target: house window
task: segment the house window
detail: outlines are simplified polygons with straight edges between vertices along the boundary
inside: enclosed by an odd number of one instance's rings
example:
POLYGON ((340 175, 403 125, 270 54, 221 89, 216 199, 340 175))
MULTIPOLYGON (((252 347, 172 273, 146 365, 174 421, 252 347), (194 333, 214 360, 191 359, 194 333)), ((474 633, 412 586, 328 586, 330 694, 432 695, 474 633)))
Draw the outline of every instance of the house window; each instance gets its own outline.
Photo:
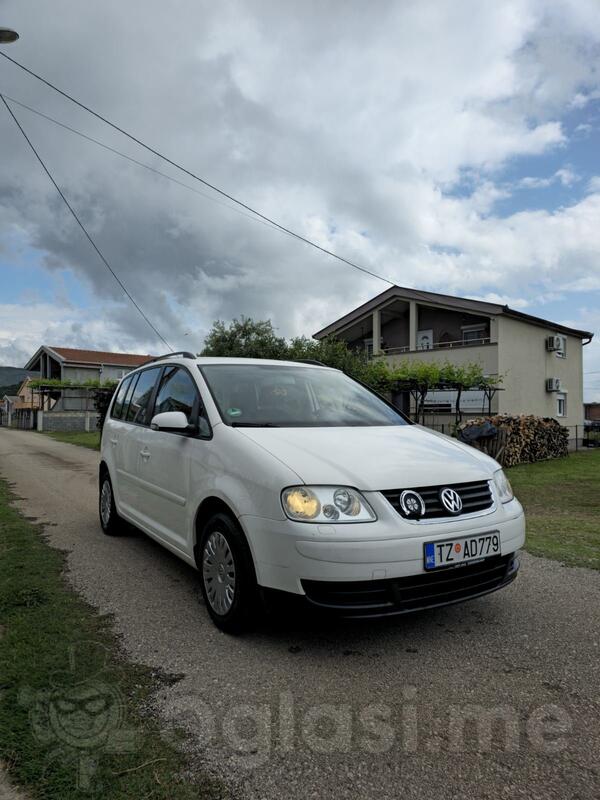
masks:
POLYGON ((462 330, 463 344, 482 343, 485 337, 486 329, 485 323, 480 325, 475 325, 463 327, 462 330))
MULTIPOLYGON (((364 340, 365 350, 366 348, 367 359, 371 359, 373 356, 373 339, 369 338, 364 340)), ((381 337, 380 342, 380 350, 382 349, 383 343, 383 337, 381 337)))
POLYGON ((567 401, 566 394, 562 393, 558 393, 556 397, 557 409, 557 417, 565 417, 567 413, 566 405, 567 401))
POLYGON ((556 352, 556 356, 560 358, 566 358, 567 352, 567 337, 563 335, 559 335, 558 338, 561 342, 560 350, 559 348, 556 352))

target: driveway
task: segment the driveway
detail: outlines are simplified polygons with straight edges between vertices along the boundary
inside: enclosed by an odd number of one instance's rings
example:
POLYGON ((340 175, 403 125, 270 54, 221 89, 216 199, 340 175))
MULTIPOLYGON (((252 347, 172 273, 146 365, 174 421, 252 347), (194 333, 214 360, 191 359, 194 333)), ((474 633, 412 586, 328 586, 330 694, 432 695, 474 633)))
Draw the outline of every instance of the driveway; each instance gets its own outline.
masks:
POLYGON ((188 746, 193 765, 217 773, 238 796, 248 798, 503 798, 599 798, 600 792, 600 574, 526 556, 517 583, 502 592, 466 604, 378 623, 312 625, 294 620, 289 626, 266 624, 252 634, 234 639, 215 630, 203 609, 196 573, 139 533, 113 539, 103 536, 97 521, 97 454, 32 433, 0 429, 0 473, 13 484, 25 514, 46 521, 51 544, 69 551, 69 581, 100 612, 113 614, 115 627, 130 658, 171 674, 173 684, 159 689, 155 708, 166 729, 174 723, 189 730, 188 746))

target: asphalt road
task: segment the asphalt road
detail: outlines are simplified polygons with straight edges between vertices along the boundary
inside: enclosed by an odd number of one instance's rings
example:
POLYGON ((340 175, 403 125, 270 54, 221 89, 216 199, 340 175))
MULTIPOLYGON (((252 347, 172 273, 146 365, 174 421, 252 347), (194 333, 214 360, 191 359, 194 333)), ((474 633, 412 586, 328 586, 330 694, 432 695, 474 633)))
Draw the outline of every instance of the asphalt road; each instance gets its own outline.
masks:
POLYGON ((193 766, 219 775, 237 796, 248 798, 518 798, 595 798, 600 798, 600 574, 526 556, 516 584, 489 597, 453 607, 378 623, 318 625, 295 620, 288 625, 266 624, 250 635, 233 639, 215 630, 202 607, 197 573, 137 532, 115 539, 103 536, 97 520, 97 454, 32 433, 0 429, 0 473, 12 483, 25 514, 47 523, 51 545, 68 550, 69 581, 99 611, 112 614, 127 656, 172 676, 171 685, 161 682, 154 708, 167 732, 173 723, 188 730, 187 746, 193 766))

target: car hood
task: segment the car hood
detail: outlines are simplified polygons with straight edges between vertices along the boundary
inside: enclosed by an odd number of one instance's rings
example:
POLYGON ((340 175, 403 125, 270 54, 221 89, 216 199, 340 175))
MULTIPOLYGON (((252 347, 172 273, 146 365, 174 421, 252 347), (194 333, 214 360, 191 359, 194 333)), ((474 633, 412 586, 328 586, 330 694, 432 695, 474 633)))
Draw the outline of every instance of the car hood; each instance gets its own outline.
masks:
POLYGON ((369 427, 273 428, 237 428, 238 431, 292 469, 307 484, 349 485, 364 491, 375 491, 407 487, 415 487, 489 479, 498 466, 494 460, 471 447, 416 425, 369 427))

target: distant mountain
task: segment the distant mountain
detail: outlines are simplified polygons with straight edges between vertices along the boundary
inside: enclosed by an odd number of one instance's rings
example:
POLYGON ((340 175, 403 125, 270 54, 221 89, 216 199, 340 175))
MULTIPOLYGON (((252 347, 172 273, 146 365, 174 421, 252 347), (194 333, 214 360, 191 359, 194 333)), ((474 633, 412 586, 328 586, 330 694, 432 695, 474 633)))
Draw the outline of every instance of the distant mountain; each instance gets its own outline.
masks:
POLYGON ((0 366, 0 398, 7 394, 14 394, 15 386, 18 387, 27 376, 37 376, 38 373, 15 367, 7 366, 0 366))

